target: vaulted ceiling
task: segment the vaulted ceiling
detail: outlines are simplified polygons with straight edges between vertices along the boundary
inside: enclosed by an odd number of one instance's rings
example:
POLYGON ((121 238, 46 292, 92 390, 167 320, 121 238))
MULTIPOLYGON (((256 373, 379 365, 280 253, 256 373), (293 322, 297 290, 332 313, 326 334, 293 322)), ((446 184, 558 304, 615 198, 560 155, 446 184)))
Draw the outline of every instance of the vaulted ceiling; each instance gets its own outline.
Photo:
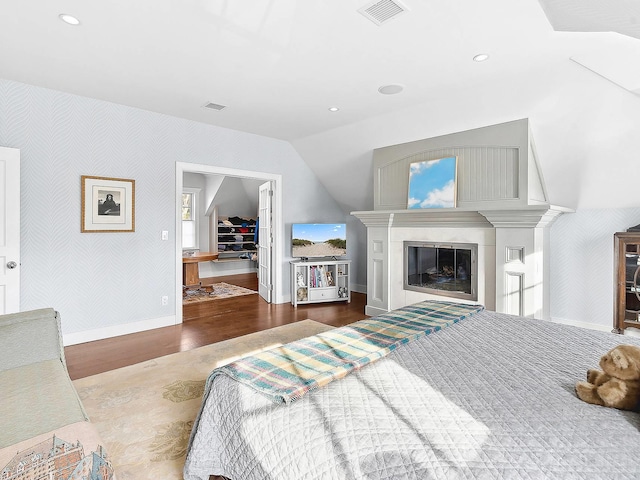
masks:
MULTIPOLYGON (((188 1, 154 0, 91 2, 76 0, 0 0, 0 77, 289 141, 346 211, 371 208, 371 153, 374 148, 525 117, 530 118, 551 200, 571 206, 592 204, 588 186, 602 180, 603 167, 580 168, 607 152, 620 159, 640 149, 638 137, 640 96, 640 8, 637 2, 585 0, 457 0, 453 1, 383 0, 384 8, 404 7, 406 11, 378 25, 358 10, 373 3, 361 0, 200 0, 188 1), (391 84, 403 85, 403 92, 393 95, 379 94, 379 87, 391 84), (64 12, 80 19, 78 27, 65 24, 57 17, 64 12), (579 186, 566 189, 566 177, 571 173, 579 186), (489 54, 485 62, 472 61, 476 54, 489 54), (220 110, 202 107, 209 103, 226 106, 220 110)), ((625 206, 627 197, 613 197, 612 205, 625 206)), ((380 19, 390 10, 371 10, 380 19)))

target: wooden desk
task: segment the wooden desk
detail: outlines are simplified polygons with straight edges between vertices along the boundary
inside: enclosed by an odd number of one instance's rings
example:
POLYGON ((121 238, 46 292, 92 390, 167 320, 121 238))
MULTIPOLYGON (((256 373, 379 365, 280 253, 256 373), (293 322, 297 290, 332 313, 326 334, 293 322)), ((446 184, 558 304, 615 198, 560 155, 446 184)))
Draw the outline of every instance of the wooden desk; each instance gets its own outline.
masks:
POLYGON ((195 287, 200 286, 198 263, 201 262, 216 260, 218 257, 218 253, 202 252, 197 252, 191 256, 182 256, 183 268, 183 286, 190 287, 195 287))

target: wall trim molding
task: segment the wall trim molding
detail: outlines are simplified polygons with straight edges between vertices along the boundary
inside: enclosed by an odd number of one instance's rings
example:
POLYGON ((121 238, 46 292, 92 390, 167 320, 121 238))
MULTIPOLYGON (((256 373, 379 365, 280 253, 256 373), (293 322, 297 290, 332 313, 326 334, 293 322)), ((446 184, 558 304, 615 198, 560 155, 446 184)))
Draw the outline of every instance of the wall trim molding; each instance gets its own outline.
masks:
POLYGON ((363 211, 354 211, 349 213, 357 218, 367 227, 430 227, 494 228, 502 227, 525 228, 548 227, 563 213, 573 213, 574 209, 544 203, 532 205, 506 208, 480 209, 476 207, 420 209, 411 209, 388 211, 383 210, 363 211))
POLYGON ((140 321, 117 325, 79 332, 67 334, 63 334, 63 342, 64 346, 74 345, 82 343, 105 339, 159 328, 176 325, 176 317, 173 315, 163 317, 144 320, 140 321))

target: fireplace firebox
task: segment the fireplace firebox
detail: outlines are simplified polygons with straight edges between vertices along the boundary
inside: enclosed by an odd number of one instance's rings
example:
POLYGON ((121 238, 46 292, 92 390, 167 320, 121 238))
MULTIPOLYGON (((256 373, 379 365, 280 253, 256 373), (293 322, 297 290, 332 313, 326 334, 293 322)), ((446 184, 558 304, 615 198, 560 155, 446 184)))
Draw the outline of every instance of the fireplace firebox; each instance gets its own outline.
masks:
POLYGON ((457 243, 438 244, 427 242, 404 241, 404 289, 451 297, 477 301, 477 244, 457 243))

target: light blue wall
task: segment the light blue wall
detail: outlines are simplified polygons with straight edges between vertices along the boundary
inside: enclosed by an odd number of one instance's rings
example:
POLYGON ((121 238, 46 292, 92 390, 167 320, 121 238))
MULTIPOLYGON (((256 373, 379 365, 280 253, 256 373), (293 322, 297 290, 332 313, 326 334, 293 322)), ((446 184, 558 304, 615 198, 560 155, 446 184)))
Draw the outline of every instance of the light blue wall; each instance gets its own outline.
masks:
MULTIPOLYGON (((261 172, 281 174, 283 179, 283 214, 285 223, 316 220, 318 208, 335 221, 347 218, 288 142, 212 126, 5 80, 0 80, 0 145, 21 149, 21 310, 52 306, 60 312, 65 335, 170 316, 175 313, 175 162, 189 162, 261 172), (80 233, 80 178, 81 174, 135 179, 136 224, 134 233, 80 233), (169 241, 161 241, 161 230, 170 231, 169 241), (161 295, 169 295, 169 305, 161 306, 161 295)), ((289 239, 285 239, 283 257, 283 290, 289 289, 289 239)))
POLYGON ((607 330, 613 329, 614 283, 614 233, 626 231, 629 227, 640 224, 640 208, 625 208, 623 209, 579 209, 574 213, 561 215, 551 227, 550 236, 551 249, 550 254, 551 295, 550 302, 552 319, 580 324, 585 323, 607 330))

